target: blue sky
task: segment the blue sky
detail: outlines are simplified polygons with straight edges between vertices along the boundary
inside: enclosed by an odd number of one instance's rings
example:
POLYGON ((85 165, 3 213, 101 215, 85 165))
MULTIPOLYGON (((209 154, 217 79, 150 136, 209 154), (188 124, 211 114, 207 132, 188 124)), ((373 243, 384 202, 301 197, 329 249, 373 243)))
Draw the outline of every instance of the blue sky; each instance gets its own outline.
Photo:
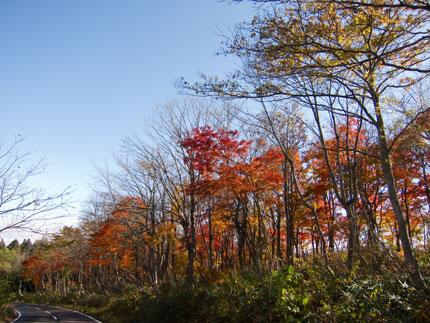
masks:
MULTIPOLYGON (((89 194, 88 186, 95 171, 93 164, 103 165, 120 146, 122 138, 134 132, 142 132, 143 120, 150 115, 155 105, 177 96, 173 81, 182 76, 191 81, 197 80, 197 72, 221 75, 233 68, 233 60, 213 55, 220 47, 219 29, 226 32, 238 22, 250 19, 254 14, 251 5, 244 3, 231 5, 214 0, 163 0, 1 0, 0 5, 0 107, 2 123, 0 137, 2 143, 11 142, 17 133, 26 138, 23 149, 35 148, 34 160, 44 157, 48 165, 47 171, 36 179, 35 185, 44 187, 49 191, 58 191, 71 185, 75 190, 75 199, 84 200, 89 194)), ((71 214, 76 218, 79 214, 78 209, 71 214)))

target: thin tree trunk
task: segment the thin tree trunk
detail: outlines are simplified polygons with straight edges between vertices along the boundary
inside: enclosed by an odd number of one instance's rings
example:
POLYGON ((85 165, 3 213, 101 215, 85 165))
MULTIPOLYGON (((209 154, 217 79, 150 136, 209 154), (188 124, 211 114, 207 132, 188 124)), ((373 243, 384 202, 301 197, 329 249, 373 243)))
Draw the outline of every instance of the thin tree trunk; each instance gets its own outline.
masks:
POLYGON ((294 261, 293 252, 294 254, 294 213, 290 211, 289 204, 288 194, 287 171, 287 166, 285 163, 284 167, 284 175, 283 173, 285 179, 283 187, 284 203, 284 207, 286 218, 286 253, 287 265, 292 266, 294 261))
POLYGON ((212 218, 211 201, 209 201, 208 220, 208 225, 209 245, 208 256, 209 268, 211 271, 214 267, 213 260, 213 241, 212 222, 212 218))
POLYGON ((348 208, 349 209, 346 209, 348 221, 349 221, 349 233, 348 237, 347 256, 347 267, 349 272, 352 270, 354 255, 356 247, 357 233, 357 226, 355 217, 352 211, 348 208))
POLYGON ((378 137, 381 155, 382 167, 386 184, 388 189, 389 197, 397 223, 399 232, 399 236, 403 250, 406 263, 411 267, 412 272, 411 277, 417 288, 422 289, 426 286, 425 285, 422 279, 419 266, 412 249, 410 238, 408 234, 407 226, 398 196, 390 156, 390 150, 388 146, 382 114, 378 99, 374 95, 374 104, 377 121, 376 125, 378 133, 378 137))

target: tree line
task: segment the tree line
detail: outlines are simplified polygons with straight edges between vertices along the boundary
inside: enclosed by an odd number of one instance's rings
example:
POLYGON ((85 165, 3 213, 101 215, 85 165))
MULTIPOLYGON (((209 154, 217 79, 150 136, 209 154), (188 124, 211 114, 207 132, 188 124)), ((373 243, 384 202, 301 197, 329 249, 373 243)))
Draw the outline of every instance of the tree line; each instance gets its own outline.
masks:
POLYGON ((430 118, 427 83, 429 52, 428 26, 430 15, 426 1, 366 1, 294 0, 290 1, 258 1, 262 12, 251 21, 240 24, 226 38, 223 53, 236 56, 242 66, 223 79, 204 75, 198 83, 177 80, 182 92, 201 97, 165 104, 148 127, 148 135, 125 138, 114 170, 99 170, 99 184, 80 226, 76 228, 65 227, 49 241, 41 241, 34 245, 32 254, 23 262, 24 273, 36 290, 75 290, 106 293, 123 292, 132 286, 140 290, 156 289, 183 278, 190 285, 198 279, 236 270, 251 269, 258 273, 274 270, 296 262, 315 261, 329 267, 340 260, 346 272, 353 272, 356 262, 364 262, 378 270, 380 256, 386 258, 397 270, 409 272, 416 289, 426 288, 417 258, 429 252, 430 216, 430 118))
MULTIPOLYGON (((135 138, 125 138, 123 157, 118 159, 118 172, 100 174, 101 185, 79 228, 66 227, 52 239, 37 243, 33 254, 23 262, 25 276, 32 281, 36 289, 67 291, 71 289, 106 293, 123 291, 132 286, 143 289, 150 287, 154 289, 179 279, 185 279, 191 284, 197 277, 249 268, 261 273, 277 269, 295 262, 315 260, 327 265, 340 255, 345 255, 345 270, 352 270, 361 255, 370 251, 388 258, 396 266, 401 266, 396 253, 402 251, 400 229, 393 212, 378 155, 377 135, 355 118, 336 118, 336 128, 326 128, 324 142, 306 135, 306 126, 295 109, 289 115, 276 110, 254 116, 242 125, 244 130, 226 130, 226 120, 217 120, 212 104, 194 101, 177 105, 169 111, 170 124, 166 118, 157 128, 156 144, 152 146, 135 138), (288 148, 277 146, 279 137, 288 148)), ((424 149, 422 135, 429 131, 428 116, 423 115, 414 126, 409 128, 392 148, 392 165, 411 248, 428 254, 430 233, 428 214, 430 200, 428 193, 428 148, 424 149)), ((369 266, 379 266, 377 261, 369 266)))

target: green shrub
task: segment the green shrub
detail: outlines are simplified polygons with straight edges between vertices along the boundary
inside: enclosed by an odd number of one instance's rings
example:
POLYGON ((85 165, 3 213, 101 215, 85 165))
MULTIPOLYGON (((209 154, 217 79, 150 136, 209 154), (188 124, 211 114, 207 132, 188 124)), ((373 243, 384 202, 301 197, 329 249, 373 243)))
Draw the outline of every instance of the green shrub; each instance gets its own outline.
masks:
POLYGON ((336 308, 339 319, 354 322, 372 321, 381 322, 421 322, 423 317, 425 317, 429 307, 428 299, 405 281, 399 279, 387 280, 361 280, 351 279, 347 284, 343 292, 343 296, 336 308))
MULTIPOLYGON (((27 298, 39 303, 62 305, 68 307, 72 307, 94 316, 107 323, 150 322, 200 322, 238 322, 375 322, 430 322, 430 303, 428 294, 418 291, 410 285, 406 277, 395 271, 386 271, 386 273, 345 273, 343 268, 331 268, 321 265, 305 263, 297 263, 296 268, 286 267, 276 272, 257 275, 251 271, 233 272, 220 274, 214 279, 199 279, 192 287, 182 282, 174 282, 161 288, 156 292, 140 292, 131 288, 122 294, 110 296, 72 293, 65 295, 54 293, 35 295, 27 298)), ((423 271, 426 282, 430 284, 429 271, 426 267, 423 271)))
POLYGON ((286 322, 296 322, 300 320, 302 321, 308 318, 310 311, 309 304, 310 298, 310 294, 305 287, 303 274, 295 272, 291 266, 275 274, 273 278, 275 285, 275 290, 278 296, 275 308, 280 312, 286 322), (281 292, 279 296, 279 289, 281 289, 281 292))
POLYGON ((0 306, 4 305, 10 301, 16 296, 14 291, 13 288, 13 283, 11 279, 4 277, 0 277, 0 306))

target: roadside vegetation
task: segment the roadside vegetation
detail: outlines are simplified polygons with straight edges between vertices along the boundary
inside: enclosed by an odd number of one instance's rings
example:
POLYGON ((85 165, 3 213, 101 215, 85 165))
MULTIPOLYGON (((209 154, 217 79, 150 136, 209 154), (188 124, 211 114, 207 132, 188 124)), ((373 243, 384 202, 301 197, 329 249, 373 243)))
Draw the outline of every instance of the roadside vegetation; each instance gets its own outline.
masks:
MULTIPOLYGON (((398 259, 403 268, 399 272, 383 254, 379 254, 377 259, 369 257, 368 250, 360 253, 361 260, 356 263, 353 272, 348 273, 342 263, 341 254, 329 268, 316 259, 310 262, 304 261, 297 261, 294 267, 284 267, 277 271, 257 273, 251 269, 235 272, 227 272, 209 275, 200 275, 191 287, 183 280, 160 286, 157 290, 138 290, 130 284, 122 293, 108 293, 102 294, 76 291, 24 292, 22 297, 16 294, 16 284, 2 285, 4 290, 8 288, 8 298, 2 299, 17 302, 56 305, 80 311, 91 315, 106 323, 139 322, 366 322, 426 322, 430 320, 430 299, 426 291, 418 291, 412 284, 404 264, 398 259), (371 269, 368 265, 371 261, 379 261, 371 269)), ((14 316, 10 307, 2 307, 3 322, 10 322, 14 316)), ((430 283, 430 266, 428 262, 421 262, 426 283, 430 283)))

